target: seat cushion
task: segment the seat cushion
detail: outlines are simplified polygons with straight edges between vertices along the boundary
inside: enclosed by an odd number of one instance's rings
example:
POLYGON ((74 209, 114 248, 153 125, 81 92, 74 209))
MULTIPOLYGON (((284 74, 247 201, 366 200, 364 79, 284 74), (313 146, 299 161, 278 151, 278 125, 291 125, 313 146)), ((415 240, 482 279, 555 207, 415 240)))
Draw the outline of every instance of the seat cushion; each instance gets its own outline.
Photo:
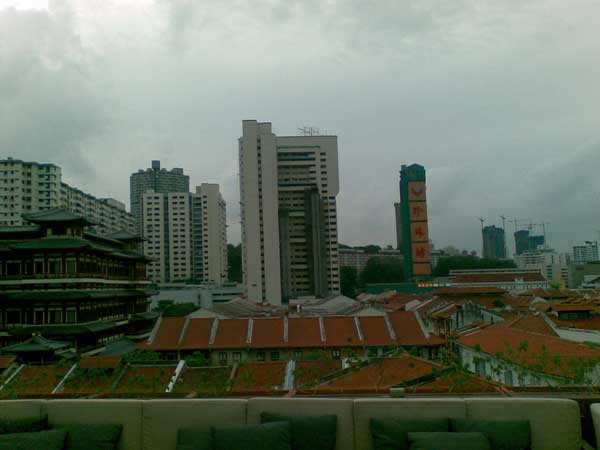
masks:
POLYGON ((482 433, 435 432, 412 432, 407 434, 410 444, 410 450, 491 450, 490 444, 486 436, 482 433))
POLYGON ((425 418, 385 419, 371 418, 371 433, 375 450, 409 450, 410 446, 408 436, 409 432, 449 432, 449 418, 425 418))
POLYGON ((65 442, 66 434, 66 430, 56 429, 58 430, 52 430, 28 433, 20 433, 0 435, 0 450, 62 450, 65 442))
POLYGON ((356 442, 355 449, 360 450, 373 450, 373 444, 370 427, 371 418, 375 417, 380 419, 391 418, 401 419, 432 418, 466 418, 466 406, 463 399, 400 399, 382 398, 380 399, 358 399, 354 401, 354 415, 356 442))
POLYGON ((108 424, 77 424, 64 427, 67 431, 67 436, 65 450, 117 450, 123 427, 119 424, 114 425, 108 424))
POLYGON ((45 415, 41 417, 37 416, 28 418, 20 418, 0 417, 0 435, 13 433, 34 432, 48 430, 48 417, 45 415))
POLYGON ((531 450, 580 450, 582 442, 579 405, 574 401, 563 399, 521 398, 478 398, 465 400, 467 407, 467 417, 473 419, 500 420, 529 420, 531 429, 531 450))
POLYGON ((531 436, 529 420, 494 420, 472 419, 451 419, 451 430, 454 432, 480 432, 486 435, 493 450, 529 450, 531 446, 531 436))
POLYGON ((248 424, 256 424, 260 423, 260 417, 261 413, 266 412, 287 415, 291 413, 296 416, 336 415, 337 419, 336 441, 335 450, 352 450, 354 446, 353 405, 353 401, 349 399, 309 398, 252 398, 248 400, 248 411, 247 418, 248 424))
POLYGON ((213 450, 239 450, 243 448, 245 450, 291 450, 291 425, 289 421, 284 421, 280 422, 273 422, 256 425, 250 425, 227 427, 212 427, 213 446, 213 450))
POLYGON ((335 446, 337 429, 337 418, 335 415, 307 416, 288 416, 274 413, 264 412, 261 415, 261 422, 265 423, 283 421, 289 421, 291 426, 292 444, 292 450, 334 450, 335 446))
POLYGON ((191 428, 183 428, 178 431, 177 444, 176 450, 213 450, 212 432, 209 430, 199 430, 191 428))
POLYGON ((119 424, 123 427, 118 450, 142 450, 142 444, 141 438, 142 432, 141 426, 142 418, 142 400, 107 400, 101 399, 85 400, 51 400, 46 402, 43 408, 48 415, 50 426, 55 427, 62 427, 80 424, 119 424))
POLYGON ((182 428, 192 428, 198 431, 210 431, 212 426, 246 425, 246 410, 247 400, 241 399, 179 399, 177 400, 151 400, 143 402, 143 436, 144 450, 173 450, 177 447, 178 431, 182 428))

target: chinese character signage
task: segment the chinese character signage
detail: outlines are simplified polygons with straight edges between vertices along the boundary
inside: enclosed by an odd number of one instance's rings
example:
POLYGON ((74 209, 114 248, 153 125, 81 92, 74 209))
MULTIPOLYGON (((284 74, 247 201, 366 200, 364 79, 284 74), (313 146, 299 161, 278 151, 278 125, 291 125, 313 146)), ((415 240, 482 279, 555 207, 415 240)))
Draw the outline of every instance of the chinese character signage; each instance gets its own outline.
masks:
POLYGON ((425 182, 423 181, 413 181, 408 183, 409 198, 409 202, 418 201, 426 201, 425 182))
POLYGON ((426 197, 426 186, 425 181, 410 181, 408 184, 408 214, 410 222, 411 251, 412 267, 413 276, 419 276, 423 277, 431 275, 430 252, 429 244, 428 221, 426 197))

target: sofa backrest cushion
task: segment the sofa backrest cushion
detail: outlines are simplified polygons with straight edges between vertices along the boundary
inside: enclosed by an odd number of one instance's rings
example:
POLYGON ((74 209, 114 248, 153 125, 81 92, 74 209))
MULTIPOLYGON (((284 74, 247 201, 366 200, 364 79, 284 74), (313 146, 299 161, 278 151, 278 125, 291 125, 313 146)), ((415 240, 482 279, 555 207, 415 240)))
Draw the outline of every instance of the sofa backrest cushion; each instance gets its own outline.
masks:
POLYGON ((458 399, 392 399, 383 398, 379 399, 357 399, 354 403, 354 428, 356 444, 354 448, 362 450, 374 450, 370 427, 370 422, 373 417, 382 419, 389 418, 407 419, 426 418, 466 418, 466 406, 464 400, 458 399))
POLYGON ((120 450, 142 450, 142 402, 138 400, 106 400, 102 399, 82 400, 51 400, 44 402, 43 411, 48 414, 49 424, 54 427, 78 424, 111 424, 123 426, 118 448, 120 450))
POLYGON ((244 425, 246 421, 246 412, 247 400, 241 399, 179 399, 175 400, 152 400, 144 401, 142 406, 143 436, 143 450, 175 450, 177 445, 177 435, 180 428, 195 429, 202 431, 209 431, 212 426, 244 425))
POLYGON ((354 448, 353 403, 352 399, 308 398, 252 398, 248 400, 248 413, 247 420, 249 424, 256 424, 261 422, 261 413, 265 412, 278 414, 299 416, 304 415, 308 416, 329 415, 337 415, 336 450, 350 450, 354 448))
POLYGON ((1 400, 0 409, 0 418, 5 418, 13 420, 18 419, 41 418, 43 417, 42 410, 43 400, 1 400))
POLYGON ((476 419, 499 420, 529 419, 531 428, 531 450, 580 450, 582 441, 581 432, 580 412, 577 401, 562 399, 521 398, 475 398, 465 400, 467 408, 467 417, 476 419))

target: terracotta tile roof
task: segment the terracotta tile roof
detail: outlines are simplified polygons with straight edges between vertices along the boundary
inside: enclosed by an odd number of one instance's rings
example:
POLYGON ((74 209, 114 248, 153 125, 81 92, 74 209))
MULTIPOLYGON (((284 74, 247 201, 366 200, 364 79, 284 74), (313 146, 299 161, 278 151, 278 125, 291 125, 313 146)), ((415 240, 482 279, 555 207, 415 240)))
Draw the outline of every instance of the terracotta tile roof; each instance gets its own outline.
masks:
POLYGON ((324 344, 321 340, 321 335, 319 321, 318 317, 308 317, 304 318, 288 318, 288 346, 294 348, 324 347, 324 344))
POLYGON ((392 386, 397 385, 431 374, 434 368, 439 368, 438 365, 423 359, 403 355, 397 358, 385 358, 367 366, 352 370, 345 374, 321 385, 316 390, 317 393, 343 393, 348 391, 352 392, 368 390, 375 392, 387 391, 392 386))
POLYGON ((494 283, 513 283, 517 279, 523 279, 524 282, 543 282, 547 281, 541 273, 523 272, 518 273, 488 273, 466 274, 458 274, 452 276, 452 282, 456 284, 494 283))
POLYGON ((0 370, 4 370, 8 368, 16 359, 14 356, 0 356, 0 370))
POLYGON ((539 315, 535 316, 526 316, 520 317, 510 323, 510 328, 536 333, 542 334, 550 336, 558 337, 558 335, 550 325, 539 315))
POLYGON ((457 286, 458 287, 447 287, 436 290, 432 292, 432 294, 440 296, 468 295, 487 294, 503 294, 507 292, 506 290, 493 286, 465 286, 461 287, 457 286))
POLYGON ((462 345, 477 349, 501 359, 506 360, 538 372, 563 377, 573 378, 575 374, 571 365, 577 361, 594 361, 600 358, 600 350, 586 345, 542 334, 529 332, 511 328, 512 323, 502 323, 460 337, 457 342, 462 345))
POLYGON ((79 369, 116 369, 121 363, 123 359, 119 356, 92 356, 82 358, 78 366, 79 369))
POLYGON ((535 289, 531 289, 518 295, 525 296, 537 297, 547 299, 565 299, 571 297, 579 296, 580 294, 575 291, 566 290, 560 289, 546 289, 539 288, 535 289))
POLYGON ((503 392, 503 385, 486 379, 467 372, 461 372, 451 371, 453 372, 443 373, 438 377, 433 380, 404 388, 407 393, 418 394, 486 394, 503 392))
POLYGON ((194 350, 209 349, 209 341, 213 325, 214 318, 194 318, 189 320, 188 326, 182 341, 180 344, 180 349, 185 350, 194 350))
POLYGON ((326 332, 326 347, 347 347, 362 346, 363 344, 359 337, 355 322, 353 317, 345 317, 340 316, 336 317, 326 317, 323 319, 326 332))
POLYGON ((104 394, 110 391, 111 387, 117 380, 120 375, 122 369, 115 370, 113 369, 104 369, 97 373, 98 369, 96 367, 94 372, 90 374, 90 370, 78 368, 70 375, 65 384, 63 389, 60 393, 64 395, 70 395, 79 396, 83 395, 104 394))
POLYGON ((242 392, 263 391, 280 390, 283 384, 287 362, 283 361, 279 362, 248 362, 238 367, 235 376, 233 384, 232 391, 242 393, 242 392))
POLYGON ((229 381, 232 369, 231 367, 202 367, 196 368, 186 367, 178 379, 174 389, 175 393, 190 393, 194 392, 199 394, 214 395, 221 395, 229 389, 229 381))
POLYGON ((248 326, 248 319, 225 319, 219 321, 218 329, 214 343, 210 348, 245 348, 249 345, 246 343, 248 326))
POLYGON ((398 344, 408 346, 427 346, 440 345, 444 342, 440 338, 432 335, 428 339, 426 336, 422 328, 419 323, 415 312, 411 311, 407 312, 391 312, 388 315, 396 334, 398 344))
POLYGON ((554 322, 556 326, 564 328, 572 328, 584 330, 591 330, 600 331, 600 316, 596 315, 592 315, 589 319, 576 319, 566 320, 550 315, 549 318, 554 322))
POLYGON ((559 304, 552 304, 549 309, 558 312, 583 312, 590 311, 588 312, 594 311, 599 309, 598 305, 594 303, 580 304, 582 303, 561 303, 559 304))
POLYGON ((274 347, 278 348, 288 346, 284 341, 284 318, 262 318, 253 320, 253 326, 252 341, 250 345, 251 348, 267 348, 274 347))
POLYGON ((174 350, 178 348, 178 343, 185 321, 185 317, 162 317, 155 337, 150 347, 155 350, 174 350))
POLYGON ((307 361, 296 361, 295 365, 294 378, 295 384, 297 388, 316 383, 324 377, 333 374, 342 370, 342 361, 338 359, 336 360, 324 360, 307 361))
POLYGON ((11 395, 11 393, 19 395, 23 394, 30 395, 50 395, 54 389, 67 373, 71 366, 26 366, 16 376, 0 393, 0 395, 11 395))
POLYGON ((160 393, 165 392, 168 383, 174 372, 175 366, 163 365, 158 366, 129 366, 114 392, 127 394, 160 393))
POLYGON ((372 316, 370 317, 364 316, 359 318, 360 325, 364 339, 365 344, 368 346, 386 346, 395 344, 395 341, 391 337, 384 317, 378 316, 372 316))

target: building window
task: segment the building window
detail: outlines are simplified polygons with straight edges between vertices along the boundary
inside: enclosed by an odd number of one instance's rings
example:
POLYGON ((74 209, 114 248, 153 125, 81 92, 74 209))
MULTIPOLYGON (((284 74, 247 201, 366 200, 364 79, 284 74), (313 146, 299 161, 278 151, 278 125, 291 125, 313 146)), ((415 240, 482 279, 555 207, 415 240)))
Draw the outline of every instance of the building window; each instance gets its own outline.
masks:
POLYGON ((72 309, 66 311, 66 323, 76 323, 76 310, 72 309))
POLYGON ((278 361, 280 358, 280 352, 278 351, 274 351, 270 353, 271 361, 278 361))
POLYGON ((303 354, 302 350, 296 350, 293 352, 293 356, 295 360, 301 360, 303 358, 303 354))
POLYGON ((241 352, 233 352, 233 360, 234 362, 238 362, 241 361, 241 352))
POLYGON ((266 357, 265 352, 261 351, 259 351, 258 353, 257 351, 256 357, 257 361, 265 361, 266 357))
POLYGON ((222 363, 227 363, 227 352, 219 352, 219 361, 222 363))
POLYGON ((334 349, 332 352, 332 357, 335 359, 340 359, 341 357, 341 350, 339 349, 334 349))
POLYGON ((511 386, 514 384, 513 375, 512 371, 510 370, 506 370, 504 373, 504 384, 511 386))
POLYGON ((486 375, 486 365, 484 360, 478 359, 475 362, 475 370, 478 375, 485 377, 486 375))

